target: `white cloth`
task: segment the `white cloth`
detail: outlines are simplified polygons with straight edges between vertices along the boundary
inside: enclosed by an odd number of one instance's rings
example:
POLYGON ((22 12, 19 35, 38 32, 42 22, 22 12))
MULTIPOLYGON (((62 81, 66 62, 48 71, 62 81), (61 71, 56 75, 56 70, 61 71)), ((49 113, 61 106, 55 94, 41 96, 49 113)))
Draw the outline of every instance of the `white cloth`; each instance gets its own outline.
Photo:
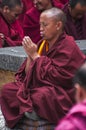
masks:
POLYGON ((5 123, 5 119, 2 113, 1 108, 0 106, 0 130, 10 130, 10 129, 6 127, 5 123))

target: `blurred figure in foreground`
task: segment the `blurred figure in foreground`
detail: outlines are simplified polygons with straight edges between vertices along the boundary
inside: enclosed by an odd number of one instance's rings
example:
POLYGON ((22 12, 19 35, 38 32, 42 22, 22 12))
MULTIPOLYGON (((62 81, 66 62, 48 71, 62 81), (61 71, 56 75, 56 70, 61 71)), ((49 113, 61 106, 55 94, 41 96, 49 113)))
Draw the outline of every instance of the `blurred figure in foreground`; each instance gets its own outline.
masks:
POLYGON ((57 127, 56 130, 86 130, 86 62, 77 72, 74 79, 74 85, 76 89, 76 98, 77 104, 71 109, 67 115, 57 127))

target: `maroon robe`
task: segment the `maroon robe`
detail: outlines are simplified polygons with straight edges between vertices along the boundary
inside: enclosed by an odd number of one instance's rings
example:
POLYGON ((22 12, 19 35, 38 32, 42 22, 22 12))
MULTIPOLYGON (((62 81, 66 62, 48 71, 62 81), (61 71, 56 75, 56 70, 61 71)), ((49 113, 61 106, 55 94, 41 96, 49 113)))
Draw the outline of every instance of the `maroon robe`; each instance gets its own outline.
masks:
POLYGON ((63 10, 65 13, 67 17, 67 21, 65 25, 65 30, 67 34, 72 36, 76 39, 74 40, 81 40, 86 39, 86 14, 82 17, 84 18, 79 19, 75 22, 73 22, 73 21, 68 8, 68 4, 66 4, 64 8, 63 9, 63 10))
POLYGON ((25 36, 29 36, 32 40, 35 44, 36 43, 41 39, 40 34, 40 24, 39 26, 40 13, 37 8, 34 7, 32 8, 26 12, 25 16, 24 17, 24 23, 23 28, 24 26, 23 30, 24 28, 24 34, 25 36))
POLYGON ((0 16, 0 33, 4 34, 5 40, 5 44, 6 45, 2 46, 0 42, 0 47, 15 46, 19 46, 22 45, 22 39, 24 35, 23 36, 23 31, 20 25, 19 24, 18 20, 17 19, 14 23, 10 24, 6 21, 6 20, 2 15, 1 13, 0 16))
POLYGON ((23 24, 24 16, 27 10, 30 10, 33 6, 32 0, 22 0, 23 4, 23 12, 22 13, 19 17, 19 21, 22 27, 23 27, 23 24))
POLYGON ((86 58, 86 56, 80 51, 73 38, 64 34, 63 33, 48 52, 45 52, 45 48, 44 47, 43 54, 40 58, 35 59, 31 64, 28 72, 26 76, 25 73, 25 69, 26 61, 25 61, 16 74, 16 80, 14 83, 10 83, 5 85, 2 90, 1 97, 1 108, 7 123, 10 128, 12 128, 18 121, 23 115, 26 111, 28 112, 32 112, 33 110, 41 117, 47 120, 52 123, 56 123, 68 112, 69 108, 73 105, 74 101, 74 89, 72 85, 72 79, 77 69, 78 68, 83 64, 86 58))
POLYGON ((86 130, 86 100, 82 102, 81 103, 76 105, 71 109, 67 115, 60 123, 55 130, 86 130))
POLYGON ((59 8, 63 8, 64 6, 68 1, 69 0, 53 0, 55 6, 59 8))

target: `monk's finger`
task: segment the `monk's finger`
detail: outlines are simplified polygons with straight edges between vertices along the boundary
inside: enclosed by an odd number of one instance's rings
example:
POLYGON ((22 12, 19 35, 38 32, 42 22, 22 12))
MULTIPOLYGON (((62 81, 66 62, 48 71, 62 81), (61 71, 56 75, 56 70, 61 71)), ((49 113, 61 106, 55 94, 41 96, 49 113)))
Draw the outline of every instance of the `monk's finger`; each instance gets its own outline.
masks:
POLYGON ((31 41, 32 42, 29 36, 25 36, 24 39, 26 44, 27 43, 29 45, 31 45, 31 41))
POLYGON ((25 36, 27 43, 28 41, 28 45, 31 47, 35 46, 34 45, 34 44, 30 37, 28 35, 26 38, 25 36))

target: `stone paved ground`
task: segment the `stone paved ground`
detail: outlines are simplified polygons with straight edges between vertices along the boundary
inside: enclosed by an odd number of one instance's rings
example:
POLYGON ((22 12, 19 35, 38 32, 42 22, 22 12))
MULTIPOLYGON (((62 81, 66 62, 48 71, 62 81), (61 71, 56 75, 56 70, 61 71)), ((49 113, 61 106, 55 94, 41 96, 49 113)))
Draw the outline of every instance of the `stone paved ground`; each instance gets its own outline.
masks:
POLYGON ((7 83, 14 81, 14 76, 15 72, 6 71, 2 70, 0 70, 0 90, 2 86, 7 83))

